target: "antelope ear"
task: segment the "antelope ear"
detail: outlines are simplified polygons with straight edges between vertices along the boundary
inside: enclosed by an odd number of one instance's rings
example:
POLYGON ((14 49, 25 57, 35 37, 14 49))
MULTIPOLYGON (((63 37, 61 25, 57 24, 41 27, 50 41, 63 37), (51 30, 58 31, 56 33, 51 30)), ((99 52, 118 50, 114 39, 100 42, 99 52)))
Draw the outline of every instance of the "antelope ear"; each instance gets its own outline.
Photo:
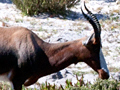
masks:
POLYGON ((87 45, 92 41, 95 39, 95 34, 93 33, 92 35, 82 42, 84 46, 85 45, 86 46, 87 45))

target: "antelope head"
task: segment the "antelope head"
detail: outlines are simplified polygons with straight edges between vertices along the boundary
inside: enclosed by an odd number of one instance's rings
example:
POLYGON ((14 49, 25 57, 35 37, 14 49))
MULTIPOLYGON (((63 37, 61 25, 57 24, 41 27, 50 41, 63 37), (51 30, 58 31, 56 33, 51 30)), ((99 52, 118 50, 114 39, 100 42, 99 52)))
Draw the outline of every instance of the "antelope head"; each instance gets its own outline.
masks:
POLYGON ((103 79, 108 79, 109 77, 109 70, 108 70, 106 62, 103 54, 102 51, 101 35, 101 27, 98 20, 95 15, 92 14, 91 11, 88 10, 84 2, 84 6, 89 15, 89 16, 83 12, 82 7, 81 10, 83 15, 89 22, 92 26, 94 30, 94 32, 90 37, 83 41, 84 50, 83 51, 83 57, 85 57, 87 58, 83 61, 86 63, 91 67, 97 72, 98 72, 100 78, 103 79))

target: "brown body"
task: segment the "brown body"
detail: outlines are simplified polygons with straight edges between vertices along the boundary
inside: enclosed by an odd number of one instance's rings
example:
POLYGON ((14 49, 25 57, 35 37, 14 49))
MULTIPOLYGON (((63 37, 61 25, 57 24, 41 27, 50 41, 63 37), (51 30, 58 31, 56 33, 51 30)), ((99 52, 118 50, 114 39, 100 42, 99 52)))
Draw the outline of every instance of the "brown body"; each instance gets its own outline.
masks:
MULTIPOLYGON (((0 27, 0 75, 5 75, 11 83, 14 90, 21 90, 23 84, 26 86, 28 86, 34 83, 41 77, 58 71, 64 68, 73 63, 84 62, 87 64, 97 72, 98 72, 100 78, 105 79, 107 79, 109 76, 108 72, 107 72, 101 67, 100 56, 101 42, 100 36, 98 37, 96 37, 96 31, 95 34, 95 38, 93 34, 86 43, 83 44, 84 41, 86 41, 87 37, 77 40, 71 42, 52 44, 54 43, 49 43, 45 42, 42 40, 35 34, 31 31, 27 29, 22 27, 18 27, 4 28, 0 27)), ((93 28, 95 27, 94 24, 92 24, 93 28)), ((83 12, 84 16, 86 15, 83 12)))

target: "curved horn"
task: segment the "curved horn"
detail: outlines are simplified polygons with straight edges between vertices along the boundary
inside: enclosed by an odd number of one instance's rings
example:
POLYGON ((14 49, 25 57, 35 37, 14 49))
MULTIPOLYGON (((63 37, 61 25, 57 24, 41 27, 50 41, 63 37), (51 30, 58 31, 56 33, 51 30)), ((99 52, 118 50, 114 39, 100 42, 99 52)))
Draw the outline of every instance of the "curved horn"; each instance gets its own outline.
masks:
POLYGON ((87 9, 87 7, 85 6, 85 2, 84 3, 85 8, 90 16, 92 16, 90 17, 88 15, 83 12, 82 7, 81 10, 83 15, 89 22, 92 26, 94 28, 94 32, 95 32, 95 38, 96 38, 96 40, 98 40, 99 41, 100 40, 101 27, 97 18, 96 18, 96 16, 91 13, 92 12, 87 9), (98 39, 99 39, 99 40, 98 39))
POLYGON ((93 20, 96 24, 98 28, 99 33, 101 33, 101 27, 99 22, 96 16, 90 11, 88 9, 85 4, 85 0, 84 2, 84 6, 89 15, 91 16, 93 20))

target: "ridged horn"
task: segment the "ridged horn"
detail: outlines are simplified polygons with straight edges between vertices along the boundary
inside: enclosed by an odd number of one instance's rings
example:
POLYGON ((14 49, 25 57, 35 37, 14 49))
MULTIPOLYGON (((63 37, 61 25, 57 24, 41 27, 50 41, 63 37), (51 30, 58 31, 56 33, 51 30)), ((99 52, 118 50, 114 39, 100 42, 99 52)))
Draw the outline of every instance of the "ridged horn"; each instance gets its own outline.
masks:
POLYGON ((85 1, 84 4, 86 10, 91 17, 90 17, 86 14, 83 12, 82 7, 81 10, 83 15, 89 22, 92 26, 94 30, 95 36, 96 41, 100 41, 101 27, 98 20, 95 15, 93 15, 91 11, 88 10, 85 4, 85 1))
POLYGON ((96 23, 99 33, 101 33, 101 27, 99 22, 96 16, 90 11, 88 9, 85 4, 85 3, 84 1, 84 6, 89 15, 90 15, 95 23, 96 23))

